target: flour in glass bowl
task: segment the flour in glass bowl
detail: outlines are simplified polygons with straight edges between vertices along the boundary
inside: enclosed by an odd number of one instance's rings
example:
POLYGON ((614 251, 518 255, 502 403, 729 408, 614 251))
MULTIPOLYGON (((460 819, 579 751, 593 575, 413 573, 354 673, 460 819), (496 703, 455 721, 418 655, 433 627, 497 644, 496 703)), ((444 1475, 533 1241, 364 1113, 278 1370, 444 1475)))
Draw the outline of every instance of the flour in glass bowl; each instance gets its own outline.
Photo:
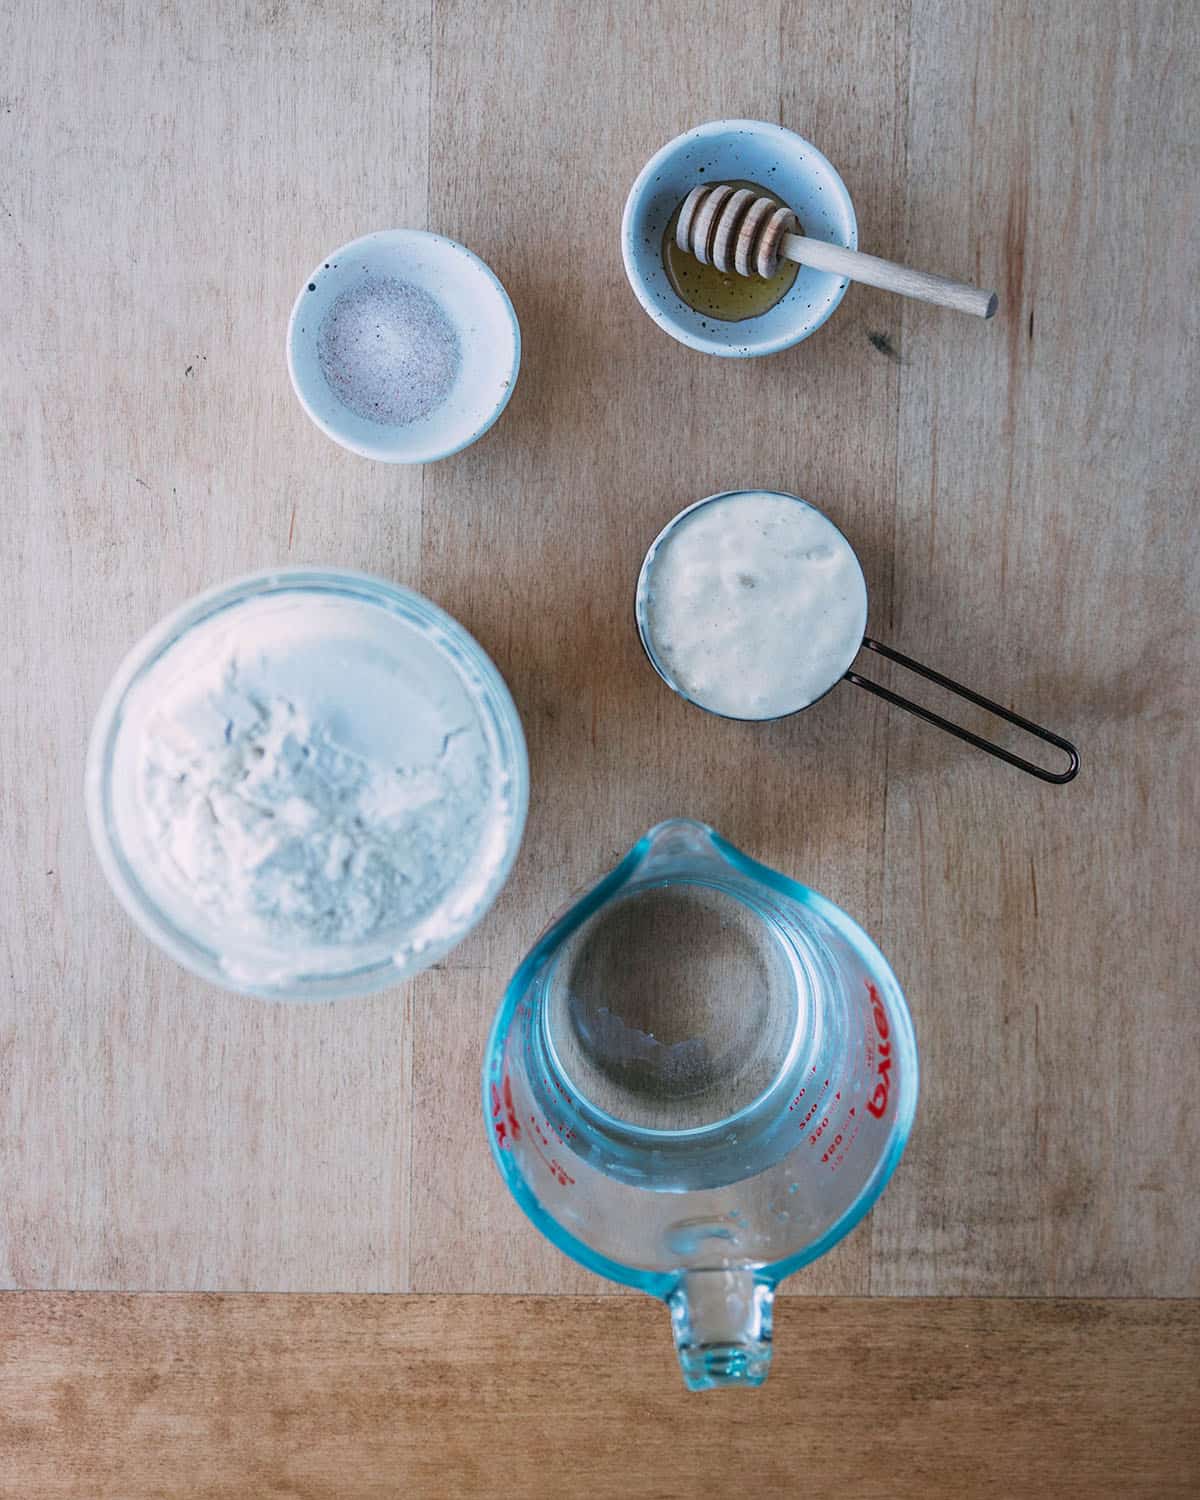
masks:
POLYGON ((369 602, 294 591, 248 598, 192 628, 154 665, 125 712, 116 752, 116 820, 121 844, 147 891, 176 924, 220 951, 222 965, 236 983, 283 984, 294 974, 334 972, 387 955, 400 964, 432 945, 444 950, 479 914, 512 843, 511 788, 477 696, 455 662, 424 633, 369 602))

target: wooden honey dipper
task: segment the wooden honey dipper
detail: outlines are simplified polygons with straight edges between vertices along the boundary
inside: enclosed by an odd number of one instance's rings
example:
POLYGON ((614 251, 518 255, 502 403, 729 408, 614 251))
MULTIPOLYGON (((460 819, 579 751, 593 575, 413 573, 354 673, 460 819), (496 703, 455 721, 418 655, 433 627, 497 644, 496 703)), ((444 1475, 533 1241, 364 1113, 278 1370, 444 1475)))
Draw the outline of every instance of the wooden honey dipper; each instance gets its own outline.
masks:
POLYGON ((997 294, 929 273, 913 270, 874 256, 804 236, 794 212, 770 196, 724 184, 705 184, 691 190, 681 206, 675 236, 677 247, 721 272, 769 278, 776 273, 781 258, 907 296, 989 319, 998 307, 997 294))

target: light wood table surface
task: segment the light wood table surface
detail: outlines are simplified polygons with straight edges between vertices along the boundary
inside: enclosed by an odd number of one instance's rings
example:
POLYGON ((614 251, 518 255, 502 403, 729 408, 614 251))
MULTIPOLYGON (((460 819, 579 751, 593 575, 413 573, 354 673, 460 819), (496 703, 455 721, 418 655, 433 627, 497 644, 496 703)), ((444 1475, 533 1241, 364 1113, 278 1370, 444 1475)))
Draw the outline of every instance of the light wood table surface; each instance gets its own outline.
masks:
MULTIPOLYGON (((222 1309, 312 1307, 327 1321, 341 1304, 49 1298, 42 1291, 612 1295, 533 1232, 491 1168, 476 1099, 484 1032, 508 976, 550 913, 662 816, 690 814, 849 909, 891 957, 914 1011, 924 1073, 916 1130, 894 1182, 862 1227, 787 1290, 840 1298, 1190 1299, 1200 1295, 1198 557, 1200 9, 1192 0, 929 0, 457 3, 453 0, 10 0, 0 11, 1 555, 7 580, 0 655, 0 1279, 6 1335, 37 1402, 51 1357, 88 1371, 141 1357, 230 1368, 222 1309), (284 562, 359 567, 423 590, 468 625, 510 681, 530 742, 534 800, 514 878, 484 924, 436 969, 393 993, 330 1006, 272 1006, 209 989, 174 966, 130 928, 88 848, 80 783, 87 732, 104 687, 128 645, 191 593, 243 571, 284 562), (1077 740, 1084 770, 1067 789, 1038 784, 846 686, 800 717, 764 727, 714 721, 670 696, 644 661, 630 621, 637 566, 659 526, 693 498, 745 484, 784 488, 817 502, 847 533, 865 563, 875 634, 1077 740), (819 144, 849 185, 865 250, 999 290, 990 325, 855 286, 826 328, 783 356, 738 363, 687 352, 650 324, 624 281, 617 230, 627 187, 649 154, 684 127, 721 115, 777 119, 819 144), (509 411, 478 446, 424 470, 375 465, 337 449, 307 421, 289 388, 282 347, 290 304, 310 266, 358 232, 424 225, 464 241, 498 271, 522 320, 525 359, 509 411)), ((449 1392, 468 1389, 471 1339, 433 1332, 449 1307, 553 1388, 589 1379, 588 1332, 611 1316, 635 1427, 673 1373, 664 1313, 609 1300, 405 1302, 449 1392), (555 1318, 561 1370, 536 1321, 555 1318)), ((1093 1410, 1118 1451, 1158 1454, 1157 1489, 1114 1467, 1127 1493, 1165 1494, 1197 1459, 1167 1400, 1149 1427, 1130 1414, 1197 1379, 1195 1306, 1088 1301, 1116 1361, 1129 1339, 1141 1396, 1126 1410, 1103 1370, 1084 1400, 1058 1354, 1021 1366, 1065 1429, 1093 1410), (1168 1386, 1155 1347, 1191 1381, 1168 1386)), ((0 1494, 267 1494, 247 1479, 69 1481, 25 1468, 0 1428, 0 1494)), ((806 1311, 791 1307, 758 1426, 803 1419, 806 1311)), ((935 1369, 959 1346, 953 1303, 892 1304, 896 1346, 935 1369)), ((812 1304, 829 1340, 871 1344, 872 1300, 812 1304)), ((996 1382, 1041 1325, 1032 1301, 999 1317, 996 1382)), ((278 1494, 390 1495, 389 1480, 316 1478, 278 1494)), ((929 1405, 926 1441, 989 1403, 929 1405)), ((877 1456, 859 1493, 915 1493, 877 1456)), ((1003 1483, 1003 1467, 959 1476, 947 1495, 1003 1483)), ((405 1350, 403 1320, 376 1347, 383 1362, 405 1350)), ((668 1468, 631 1494, 674 1494, 668 1468)), ((1053 1473, 1048 1449, 1030 1456, 1029 1481, 1053 1473)), ((345 1340, 366 1302, 346 1300, 345 1340)))

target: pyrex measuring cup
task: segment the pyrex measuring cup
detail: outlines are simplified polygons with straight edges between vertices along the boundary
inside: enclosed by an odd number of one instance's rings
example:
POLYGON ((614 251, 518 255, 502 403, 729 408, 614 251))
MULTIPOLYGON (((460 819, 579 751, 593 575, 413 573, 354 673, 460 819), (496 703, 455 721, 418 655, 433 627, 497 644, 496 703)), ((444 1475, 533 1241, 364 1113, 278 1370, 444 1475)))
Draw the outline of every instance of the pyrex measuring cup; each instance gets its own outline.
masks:
MULTIPOLYGON (((1069 741, 866 634, 866 586, 860 565, 847 539, 818 509, 796 496, 776 491, 730 491, 706 497, 681 511, 664 527, 647 551, 638 580, 635 609, 637 627, 646 654, 660 676, 679 695, 716 716, 761 720, 786 716, 812 705, 844 679, 1043 781, 1061 784, 1074 779, 1080 765, 1077 750, 1069 741), (742 653, 743 671, 792 659, 796 664, 795 696, 776 701, 763 712, 741 712, 715 706, 679 679, 656 639, 653 617, 657 578, 685 530, 690 538, 690 577, 683 582, 701 660, 712 658, 724 649, 727 676, 733 675, 727 650, 732 636, 744 631, 754 649, 742 653), (931 681, 1062 752, 1065 761, 1060 770, 1040 765, 938 714, 851 669, 859 650, 865 648, 931 681), (784 541, 766 549, 770 587, 743 594, 738 586, 728 587, 731 574, 753 591, 760 580, 753 575, 765 558, 762 550, 748 572, 740 567, 738 542, 752 527, 744 523, 750 505, 765 503, 792 513, 820 545, 794 557, 784 541), (795 635, 752 629, 808 586, 814 607, 804 621, 813 640, 798 630, 795 635), (838 589, 832 589, 819 575, 830 566, 840 568, 838 589), (707 528, 702 543, 695 542, 699 522, 707 528), (824 562, 804 562, 820 554, 827 556, 824 562)), ((766 544, 765 528, 757 540, 766 544)))
POLYGON ((609 875, 553 922, 515 973, 495 1021, 483 1068, 483 1103, 494 1157, 517 1202, 552 1243, 591 1270, 666 1300, 685 1381, 692 1389, 763 1382, 770 1362, 773 1289, 782 1278, 824 1253, 855 1226, 878 1197, 898 1162, 912 1123, 918 1087, 916 1046, 907 1006, 887 961, 856 923, 822 896, 749 859, 702 823, 677 818, 652 828, 609 875))

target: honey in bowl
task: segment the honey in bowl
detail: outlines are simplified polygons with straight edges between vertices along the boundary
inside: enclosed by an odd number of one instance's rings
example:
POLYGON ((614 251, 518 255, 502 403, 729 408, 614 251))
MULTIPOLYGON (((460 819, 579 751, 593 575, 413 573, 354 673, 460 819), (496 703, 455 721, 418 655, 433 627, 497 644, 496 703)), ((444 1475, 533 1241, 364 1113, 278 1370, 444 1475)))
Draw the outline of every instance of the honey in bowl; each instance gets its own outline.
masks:
MULTIPOLYGON (((795 262, 782 258, 775 275, 766 279, 756 276, 743 277, 734 272, 722 273, 711 265, 702 263, 689 252, 679 249, 674 237, 682 203, 673 213, 664 232, 662 254, 667 277, 674 291, 692 309, 720 321, 742 321, 759 316, 777 304, 792 287, 799 268, 795 262)), ((729 179, 731 186, 750 189, 757 195, 775 196, 769 190, 751 181, 729 179)))

